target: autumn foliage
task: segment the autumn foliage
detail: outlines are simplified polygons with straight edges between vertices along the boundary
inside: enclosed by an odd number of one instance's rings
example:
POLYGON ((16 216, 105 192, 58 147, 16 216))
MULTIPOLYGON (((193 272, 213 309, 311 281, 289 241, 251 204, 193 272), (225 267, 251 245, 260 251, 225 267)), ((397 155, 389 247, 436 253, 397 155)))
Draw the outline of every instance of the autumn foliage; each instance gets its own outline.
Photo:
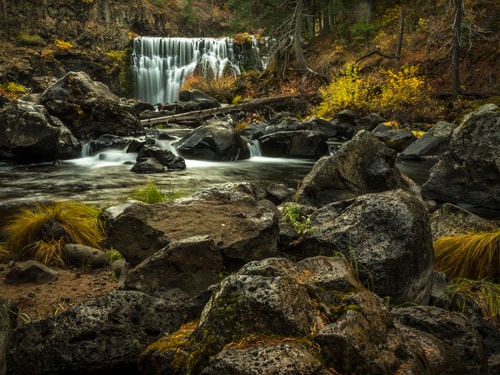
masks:
POLYGON ((354 64, 348 64, 337 74, 328 85, 321 87, 319 91, 322 99, 321 103, 312 110, 316 114, 323 117, 330 117, 344 109, 352 109, 364 114, 371 112, 377 112, 389 118, 395 118, 401 121, 408 121, 420 119, 430 116, 433 108, 437 106, 431 102, 428 82, 425 77, 420 74, 417 66, 405 65, 397 69, 389 69, 374 73, 361 75, 358 67, 354 64))

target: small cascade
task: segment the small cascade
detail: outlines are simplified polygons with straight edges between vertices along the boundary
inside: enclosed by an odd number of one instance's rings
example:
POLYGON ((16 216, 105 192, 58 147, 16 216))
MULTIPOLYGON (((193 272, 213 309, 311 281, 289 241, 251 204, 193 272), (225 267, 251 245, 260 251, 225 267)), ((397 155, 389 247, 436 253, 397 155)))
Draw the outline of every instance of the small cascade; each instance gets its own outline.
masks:
POLYGON ((250 157, 258 157, 262 156, 261 150, 260 147, 260 142, 259 144, 258 140, 252 140, 247 143, 247 146, 250 152, 250 157))
POLYGON ((231 38, 184 38, 138 37, 133 40, 132 66, 133 70, 136 97, 153 105, 175 102, 178 98, 178 93, 185 79, 195 72, 205 77, 221 77, 227 74, 235 76, 240 74, 243 66, 248 65, 248 60, 257 61, 256 68, 261 69, 265 68, 265 61, 259 57, 260 52, 256 40, 252 37, 252 44, 249 53, 234 43, 231 38), (245 57, 247 53, 251 55, 245 57))
POLYGON ((82 157, 86 157, 91 156, 92 152, 92 150, 91 146, 89 142, 85 142, 87 143, 82 143, 82 149, 80 155, 82 157))

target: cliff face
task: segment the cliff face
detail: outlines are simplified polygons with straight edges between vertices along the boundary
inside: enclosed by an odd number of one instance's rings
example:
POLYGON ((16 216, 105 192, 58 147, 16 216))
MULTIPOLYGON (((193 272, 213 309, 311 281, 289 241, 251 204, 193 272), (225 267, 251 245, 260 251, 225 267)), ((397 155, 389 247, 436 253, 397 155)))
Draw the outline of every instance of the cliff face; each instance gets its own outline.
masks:
MULTIPOLYGON (((128 44, 129 33, 158 36, 175 35, 181 35, 188 36, 199 31, 191 23, 204 26, 213 32, 221 31, 222 20, 217 20, 203 8, 185 8, 177 0, 161 6, 166 1, 136 0, 0 0, 0 41, 13 41, 23 33, 38 35, 48 42, 58 39, 66 40, 84 47, 99 47, 105 49, 122 49, 128 44), (209 21, 213 21, 213 25, 209 25, 209 21)), ((207 9, 209 13, 216 9, 213 5, 207 9)))
POLYGON ((0 0, 0 82, 13 80, 32 88, 36 91, 43 89, 44 78, 49 76, 58 78, 70 70, 81 70, 87 72, 90 76, 111 86, 119 94, 118 71, 127 62, 107 59, 106 52, 114 50, 124 51, 129 45, 130 38, 136 35, 159 36, 190 36, 197 35, 210 36, 203 30, 209 30, 217 36, 222 35, 225 15, 216 4, 206 5, 201 1, 193 1, 193 7, 186 8, 181 1, 141 0, 0 0), (57 41, 69 42, 71 47, 62 48, 56 45, 57 41))

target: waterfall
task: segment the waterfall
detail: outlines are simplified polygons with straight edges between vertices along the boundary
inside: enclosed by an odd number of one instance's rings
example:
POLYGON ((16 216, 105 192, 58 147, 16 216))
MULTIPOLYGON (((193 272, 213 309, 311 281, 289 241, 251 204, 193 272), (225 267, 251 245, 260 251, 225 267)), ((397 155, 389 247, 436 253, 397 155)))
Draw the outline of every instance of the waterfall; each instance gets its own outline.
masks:
POLYGON ((253 157, 257 157, 262 156, 261 150, 260 148, 260 144, 258 140, 251 140, 247 142, 247 146, 250 152, 250 156, 253 157))
MULTIPOLYGON (((239 75, 244 64, 243 49, 233 43, 232 38, 180 38, 138 37, 133 39, 132 66, 135 83, 135 96, 139 99, 152 104, 174 103, 177 99, 180 88, 186 78, 196 72, 204 77, 221 77, 226 74, 239 75)), ((259 53, 256 41, 253 37, 250 51, 252 60, 256 60, 259 53)), ((258 69, 264 68, 265 64, 262 59, 258 65, 258 69)))

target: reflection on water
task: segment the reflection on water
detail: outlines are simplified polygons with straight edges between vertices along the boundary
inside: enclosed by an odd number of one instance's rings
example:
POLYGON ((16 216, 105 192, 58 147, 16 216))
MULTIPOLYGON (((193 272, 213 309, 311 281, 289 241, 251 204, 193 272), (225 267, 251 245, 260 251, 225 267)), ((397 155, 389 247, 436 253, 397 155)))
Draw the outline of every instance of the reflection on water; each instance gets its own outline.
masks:
POLYGON ((104 207, 124 201, 133 190, 144 186, 147 182, 152 181, 163 191, 181 191, 188 194, 218 183, 247 181, 265 189, 272 182, 284 183, 295 188, 301 179, 308 173, 314 164, 314 160, 253 157, 248 160, 229 162, 217 162, 186 160, 186 170, 143 175, 130 171, 137 155, 117 150, 109 150, 95 155, 61 162, 56 165, 51 164, 19 165, 0 164, 0 209, 5 210, 10 207, 37 202, 46 202, 64 199, 70 199, 104 207))

